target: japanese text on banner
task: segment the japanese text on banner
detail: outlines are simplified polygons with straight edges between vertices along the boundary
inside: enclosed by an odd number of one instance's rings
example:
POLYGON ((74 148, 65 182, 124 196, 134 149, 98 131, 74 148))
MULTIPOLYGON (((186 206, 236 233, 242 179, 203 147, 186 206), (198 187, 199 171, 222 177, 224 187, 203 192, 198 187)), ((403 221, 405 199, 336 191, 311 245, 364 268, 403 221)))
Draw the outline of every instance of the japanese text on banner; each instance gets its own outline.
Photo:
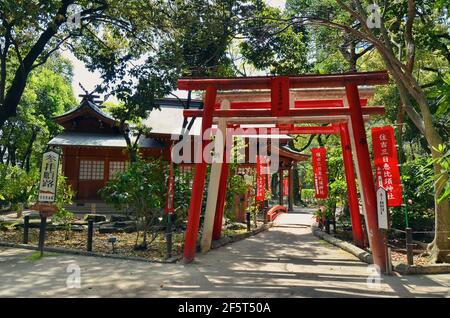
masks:
POLYGON ((384 127, 378 127, 372 128, 372 138, 374 161, 375 165, 377 186, 381 186, 387 191, 388 205, 391 206, 400 206, 402 203, 402 189, 398 161, 397 151, 395 141, 394 128, 391 126, 386 126, 384 127))

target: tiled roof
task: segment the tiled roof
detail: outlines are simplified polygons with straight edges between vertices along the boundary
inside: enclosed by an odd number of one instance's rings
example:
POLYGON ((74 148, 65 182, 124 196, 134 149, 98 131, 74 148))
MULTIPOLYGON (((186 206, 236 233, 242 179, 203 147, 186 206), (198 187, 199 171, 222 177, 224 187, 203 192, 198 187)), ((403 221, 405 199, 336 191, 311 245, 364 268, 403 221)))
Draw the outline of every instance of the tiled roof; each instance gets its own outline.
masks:
MULTIPOLYGON (((89 133, 67 132, 63 132, 52 139, 48 144, 54 146, 75 146, 98 147, 126 148, 126 142, 123 136, 119 134, 101 134, 89 133)), ((162 148, 163 146, 161 143, 151 138, 145 138, 141 137, 139 141, 139 146, 143 148, 162 148)))

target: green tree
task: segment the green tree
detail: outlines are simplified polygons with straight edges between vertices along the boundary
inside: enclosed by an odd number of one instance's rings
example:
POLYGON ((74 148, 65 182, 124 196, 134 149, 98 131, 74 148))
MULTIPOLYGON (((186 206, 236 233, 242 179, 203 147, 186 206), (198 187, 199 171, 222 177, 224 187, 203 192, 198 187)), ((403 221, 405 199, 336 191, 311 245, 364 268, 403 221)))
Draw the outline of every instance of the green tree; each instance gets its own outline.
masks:
POLYGON ((286 17, 279 9, 268 6, 261 0, 254 0, 251 6, 251 10, 240 27, 242 33, 243 39, 239 44, 242 56, 253 64, 256 69, 266 71, 272 74, 283 74, 290 75, 301 74, 309 71, 311 66, 307 58, 307 44, 309 40, 309 36, 304 27, 296 25, 283 25, 278 22, 286 17))
POLYGON ((164 4, 158 1, 135 0, 126 2, 103 0, 64 0, 46 1, 24 0, 3 0, 0 9, 0 126, 1 129, 9 117, 17 115, 17 109, 32 71, 45 63, 51 55, 63 47, 72 51, 79 57, 88 62, 88 67, 100 66, 112 73, 121 70, 112 68, 113 62, 120 59, 125 63, 131 61, 139 53, 143 54, 143 47, 151 47, 151 40, 155 33, 155 29, 161 30, 163 16, 161 8, 164 4), (122 45, 110 46, 106 42, 107 38, 116 40, 112 43, 128 42, 132 49, 127 54, 123 54, 122 45))
POLYGON ((421 82, 434 77, 435 81, 442 82, 442 78, 448 71, 448 26, 446 22, 449 16, 444 9, 445 4, 441 1, 419 1, 411 0, 399 2, 382 1, 375 17, 380 23, 373 28, 370 22, 373 17, 368 10, 374 2, 355 0, 318 1, 302 0, 293 0, 289 2, 291 8, 289 19, 278 19, 279 23, 286 26, 298 25, 303 26, 326 27, 330 30, 337 30, 336 35, 343 37, 349 36, 363 43, 368 47, 373 46, 384 66, 390 73, 396 85, 400 99, 399 114, 404 112, 423 136, 433 159, 435 204, 435 237, 433 243, 429 247, 435 261, 440 262, 448 260, 447 250, 450 249, 450 242, 447 237, 450 229, 450 209, 449 200, 439 200, 449 177, 448 173, 442 166, 439 159, 443 155, 435 149, 445 142, 437 124, 433 102, 426 93, 431 82, 421 82), (420 64, 417 59, 427 54, 433 56, 435 60, 443 61, 438 68, 427 69, 427 64, 420 64))
POLYGON ((0 130, 0 161, 12 165, 18 165, 27 172, 34 167, 38 169, 42 153, 46 148, 48 140, 59 132, 61 128, 57 124, 52 117, 61 114, 71 108, 76 104, 71 85, 72 73, 72 68, 71 63, 57 55, 51 57, 46 65, 31 73, 29 81, 17 110, 17 116, 9 118, 0 130))
POLYGON ((65 233, 65 239, 67 240, 70 238, 69 235, 72 228, 72 223, 75 219, 75 215, 71 212, 65 208, 65 205, 72 204, 72 201, 75 194, 70 184, 67 183, 67 178, 61 175, 57 179, 57 188, 56 203, 57 211, 52 217, 52 223, 60 224, 63 226, 65 233))

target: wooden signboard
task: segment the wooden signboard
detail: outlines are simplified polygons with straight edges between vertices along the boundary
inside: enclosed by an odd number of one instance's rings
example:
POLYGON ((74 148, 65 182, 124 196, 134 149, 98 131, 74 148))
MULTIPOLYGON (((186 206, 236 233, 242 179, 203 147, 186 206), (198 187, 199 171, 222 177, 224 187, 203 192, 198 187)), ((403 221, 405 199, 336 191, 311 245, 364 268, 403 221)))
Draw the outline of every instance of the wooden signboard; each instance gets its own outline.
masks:
POLYGON ((54 203, 56 199, 56 192, 58 175, 59 159, 59 154, 53 151, 48 152, 44 153, 42 162, 41 171, 41 176, 39 190, 39 196, 38 201, 48 203, 54 203))
POLYGON ((49 151, 44 153, 42 162, 41 171, 41 175, 39 187, 39 192, 38 201, 34 207, 36 210, 40 211, 41 217, 48 217, 56 213, 57 209, 55 204, 57 187, 58 173, 60 155, 53 151, 49 151))

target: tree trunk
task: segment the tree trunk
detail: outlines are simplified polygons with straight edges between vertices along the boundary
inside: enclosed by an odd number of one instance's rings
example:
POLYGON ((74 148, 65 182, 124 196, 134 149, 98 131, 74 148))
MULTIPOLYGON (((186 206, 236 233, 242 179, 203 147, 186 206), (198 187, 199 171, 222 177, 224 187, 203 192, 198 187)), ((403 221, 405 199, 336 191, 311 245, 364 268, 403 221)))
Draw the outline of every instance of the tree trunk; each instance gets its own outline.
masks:
POLYGON ((129 136, 125 131, 124 134, 124 138, 126 142, 128 150, 129 158, 130 162, 133 163, 137 162, 137 149, 134 148, 136 147, 133 147, 131 140, 129 136))
POLYGON ((398 158, 399 164, 403 164, 405 161, 404 149, 403 144, 403 127, 405 116, 405 107, 402 102, 399 107, 399 111, 398 111, 396 123, 397 123, 397 134, 398 154, 398 158))
POLYGON ((436 160, 442 158, 443 154, 436 150, 440 144, 444 143, 434 125, 432 115, 430 111, 429 106, 424 94, 422 93, 417 101, 420 108, 423 119, 425 131, 425 136, 431 151, 431 154, 434 161, 433 166, 435 182, 434 187, 435 193, 434 197, 435 205, 435 234, 434 241, 430 244, 429 248, 431 251, 433 261, 438 263, 443 262, 450 261, 450 207, 448 198, 439 203, 438 200, 444 190, 444 186, 449 178, 448 171, 444 172, 443 168, 436 160))
POLYGON ((274 200, 278 200, 279 196, 278 193, 279 195, 278 184, 279 186, 278 177, 279 177, 278 173, 275 173, 271 179, 272 185, 271 184, 272 194, 272 199, 274 200))
POLYGON ((12 166, 16 166, 16 149, 18 149, 14 146, 9 146, 8 149, 8 163, 12 165, 12 166))
POLYGON ((33 68, 33 65, 42 53, 50 40, 57 34, 59 28, 65 21, 68 7, 76 1, 73 0, 63 0, 61 6, 55 15, 53 20, 41 34, 35 43, 31 48, 21 63, 17 68, 2 105, 0 105, 0 129, 4 126, 5 122, 11 117, 16 115, 18 107, 26 85, 28 77, 33 68))
POLYGON ((32 151, 33 145, 37 137, 37 129, 33 129, 32 131, 32 135, 29 142, 27 149, 23 157, 22 162, 22 169, 26 169, 24 170, 28 173, 30 170, 30 159, 32 151))

